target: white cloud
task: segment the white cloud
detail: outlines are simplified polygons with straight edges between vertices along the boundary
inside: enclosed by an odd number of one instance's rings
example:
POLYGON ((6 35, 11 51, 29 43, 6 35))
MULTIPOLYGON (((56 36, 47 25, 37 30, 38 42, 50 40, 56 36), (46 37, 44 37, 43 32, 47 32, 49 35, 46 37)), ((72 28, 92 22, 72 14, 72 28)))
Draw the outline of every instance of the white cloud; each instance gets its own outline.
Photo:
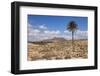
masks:
POLYGON ((41 31, 37 29, 36 28, 35 30, 31 24, 28 24, 28 36, 36 35, 41 31))
POLYGON ((54 37, 59 37, 60 35, 60 31, 58 30, 47 30, 49 29, 45 26, 43 25, 45 24, 38 26, 40 25, 33 27, 35 26, 33 26, 29 24, 28 25, 28 40, 31 41, 38 41, 46 39, 50 39, 54 37))
POLYGON ((45 24, 41 25, 38 27, 41 29, 47 29, 47 26, 46 28, 45 24))
MULTIPOLYGON (((88 32, 87 31, 83 31, 77 30, 74 34, 74 39, 87 39, 88 37, 88 32)), ((70 34, 72 33, 66 30, 64 32, 66 36, 65 37, 65 38, 69 39, 73 39, 72 38, 71 36, 73 35, 70 34)))
POLYGON ((88 37, 88 32, 86 31, 82 31, 78 30, 75 34, 75 38, 78 39, 87 39, 88 37))
POLYGON ((30 35, 36 35, 40 33, 41 32, 37 29, 33 29, 35 30, 31 30, 27 33, 30 35))
MULTIPOLYGON (((33 26, 29 24, 28 25, 28 41, 38 41, 46 39, 51 39, 55 37, 62 37, 68 40, 71 39, 72 39, 72 37, 71 32, 70 32, 66 30, 61 33, 61 31, 57 30, 49 30, 49 28, 48 28, 43 24, 44 25, 33 26)), ((87 31, 81 31, 79 30, 75 32, 74 38, 77 39, 87 39, 88 35, 87 31)))
POLYGON ((67 30, 65 30, 64 32, 65 34, 68 33, 72 33, 67 30))
POLYGON ((60 34, 60 31, 59 30, 55 31, 51 31, 47 30, 43 32, 46 34, 60 34))

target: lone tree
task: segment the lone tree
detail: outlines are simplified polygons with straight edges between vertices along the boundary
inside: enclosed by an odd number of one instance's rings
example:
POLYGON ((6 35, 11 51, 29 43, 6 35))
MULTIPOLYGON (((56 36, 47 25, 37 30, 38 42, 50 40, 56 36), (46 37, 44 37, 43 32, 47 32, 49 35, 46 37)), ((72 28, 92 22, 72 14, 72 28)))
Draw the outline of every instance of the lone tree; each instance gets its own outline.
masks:
POLYGON ((74 52, 74 34, 75 32, 78 28, 78 26, 75 21, 70 21, 68 25, 67 26, 67 30, 69 30, 72 34, 72 49, 74 52))

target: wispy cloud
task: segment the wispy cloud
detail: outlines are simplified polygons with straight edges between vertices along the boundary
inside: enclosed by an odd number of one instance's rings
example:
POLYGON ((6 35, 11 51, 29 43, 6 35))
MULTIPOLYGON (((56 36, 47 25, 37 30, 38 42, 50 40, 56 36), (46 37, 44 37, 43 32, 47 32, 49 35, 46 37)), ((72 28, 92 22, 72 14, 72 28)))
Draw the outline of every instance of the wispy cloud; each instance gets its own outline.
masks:
MULTIPOLYGON (((74 37, 76 39, 87 39, 88 37, 88 32, 86 31, 82 31, 78 30, 73 34, 75 34, 74 37)), ((72 33, 67 30, 64 31, 64 33, 68 36, 68 40, 69 38, 70 40, 72 35, 70 34, 72 33)), ((67 38, 67 37, 66 36, 66 38, 67 38)))
POLYGON ((50 34, 53 35, 60 34, 60 31, 59 30, 53 31, 52 31, 47 30, 43 32, 46 34, 50 34))
POLYGON ((46 39, 50 39, 54 37, 60 37, 60 31, 58 30, 50 30, 44 25, 45 24, 36 26, 34 25, 28 24, 29 28, 28 26, 28 41, 38 41, 46 39), (34 26, 35 26, 35 27, 34 28, 34 26))
MULTIPOLYGON (((50 39, 56 37, 62 37, 66 39, 71 39, 71 32, 70 32, 67 30, 66 30, 62 32, 59 30, 49 30, 48 26, 47 28, 45 24, 39 25, 38 26, 34 25, 28 24, 28 41, 40 41, 46 39, 50 39)), ((87 39, 88 33, 87 35, 87 31, 83 31, 77 30, 79 31, 75 32, 75 37, 74 35, 75 39, 87 39)))
POLYGON ((41 29, 47 29, 47 26, 46 28, 45 24, 41 25, 38 27, 41 29))
POLYGON ((82 31, 78 30, 75 34, 75 38, 78 39, 87 39, 88 37, 88 32, 86 31, 82 31))

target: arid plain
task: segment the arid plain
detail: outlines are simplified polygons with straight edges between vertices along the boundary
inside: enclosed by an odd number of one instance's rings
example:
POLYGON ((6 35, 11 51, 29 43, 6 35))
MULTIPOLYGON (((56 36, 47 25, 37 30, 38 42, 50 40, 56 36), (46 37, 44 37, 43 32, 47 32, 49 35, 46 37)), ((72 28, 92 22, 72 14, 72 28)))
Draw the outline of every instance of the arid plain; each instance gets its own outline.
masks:
POLYGON ((67 40, 60 38, 54 38, 56 39, 49 40, 38 42, 28 42, 28 55, 27 53, 28 57, 28 61, 41 60, 51 60, 66 59, 70 59, 79 58, 83 59, 88 58, 88 41, 86 40, 74 40, 74 46, 73 44, 74 48, 74 50, 72 46, 72 42, 71 40, 67 40))

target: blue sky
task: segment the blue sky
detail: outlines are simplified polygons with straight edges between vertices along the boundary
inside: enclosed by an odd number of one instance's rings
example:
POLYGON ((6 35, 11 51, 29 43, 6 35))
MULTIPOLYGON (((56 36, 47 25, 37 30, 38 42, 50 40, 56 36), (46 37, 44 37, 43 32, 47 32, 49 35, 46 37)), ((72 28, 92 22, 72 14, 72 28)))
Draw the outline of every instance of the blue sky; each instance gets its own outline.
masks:
POLYGON ((46 26, 50 29, 55 29, 56 30, 57 29, 62 30, 66 29, 67 24, 71 21, 75 21, 77 23, 80 30, 85 30, 86 31, 87 30, 87 26, 88 22, 87 17, 82 17, 68 16, 51 16, 37 15, 29 15, 28 18, 28 23, 32 24, 33 25, 37 25, 46 24, 46 26))
MULTIPOLYGON (((31 24, 32 29, 30 29, 34 31, 35 29, 35 32, 39 32, 39 30, 42 34, 42 32, 46 33, 46 30, 50 35, 51 33, 50 32, 54 33, 52 32, 54 32, 62 34, 64 38, 64 32, 68 33, 69 35, 69 32, 66 32, 66 28, 69 22, 71 21, 75 21, 76 22, 78 26, 78 30, 82 33, 82 32, 86 32, 84 33, 86 34, 88 27, 87 29, 88 25, 88 18, 87 17, 83 17, 71 16, 52 16, 48 15, 50 16, 46 15, 28 15, 28 26, 30 26, 31 24), (42 26, 42 30, 43 30, 45 31, 41 31, 40 27, 41 29, 42 26), (49 29, 49 33, 48 31, 49 29), (44 28, 46 29, 43 29, 44 28)), ((33 31, 33 38, 31 35, 32 38, 31 39, 35 38, 34 35, 35 34, 33 31)), ((36 36, 42 35, 38 33, 39 35, 36 36)), ((86 37, 88 36, 84 36, 82 37, 86 37)), ((78 35, 80 36, 79 33, 78 35)), ((46 35, 45 36, 46 38, 46 35)))

